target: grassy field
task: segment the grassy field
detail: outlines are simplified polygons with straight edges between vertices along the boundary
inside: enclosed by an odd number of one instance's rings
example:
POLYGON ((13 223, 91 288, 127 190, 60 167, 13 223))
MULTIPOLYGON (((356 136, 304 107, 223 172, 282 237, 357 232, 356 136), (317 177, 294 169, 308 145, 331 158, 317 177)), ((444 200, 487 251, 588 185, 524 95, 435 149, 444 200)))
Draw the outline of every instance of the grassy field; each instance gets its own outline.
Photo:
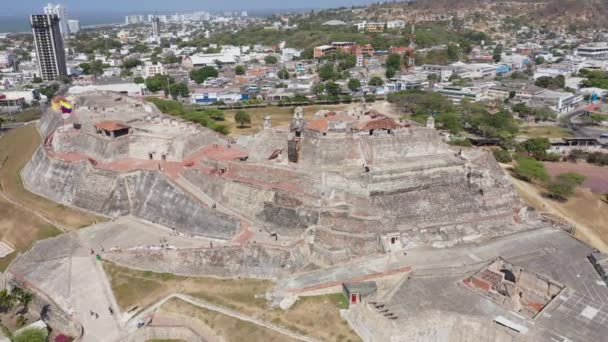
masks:
POLYGON ((550 139, 555 138, 560 138, 571 137, 573 136, 571 132, 565 128, 557 126, 521 126, 519 130, 518 136, 524 138, 528 138, 545 137, 550 139))
POLYGON ((17 122, 27 122, 35 120, 40 119, 40 118, 42 114, 41 110, 37 108, 29 108, 12 115, 13 119, 17 122))
POLYGON ((101 220, 101 218, 85 212, 67 207, 31 193, 24 188, 20 174, 21 171, 41 143, 41 139, 34 125, 26 125, 10 131, 0 139, 0 182, 2 186, 2 190, 6 195, 14 201, 41 214, 48 219, 61 225, 69 229, 75 229, 87 226, 101 220))
MULTIPOLYGON (((292 118, 295 107, 290 107, 268 106, 269 107, 246 109, 244 110, 251 115, 251 125, 250 125, 241 129, 234 120, 234 116, 237 110, 226 110, 225 113, 226 122, 229 126, 231 132, 230 135, 235 136, 252 134, 261 131, 264 117, 271 116, 273 127, 288 125, 292 118)), ((318 111, 323 109, 332 110, 343 110, 349 107, 349 104, 341 104, 337 105, 315 105, 303 107, 305 118, 308 119, 312 117, 318 111)))
POLYGON ((16 205, 0 196, 0 240, 10 244, 16 251, 0 260, 0 270, 4 270, 17 253, 27 251, 35 241, 58 235, 62 232, 53 225, 33 214, 30 210, 33 210, 50 220, 68 228, 80 228, 91 224, 100 219, 92 215, 66 207, 31 193, 24 189, 20 175, 21 170, 29 160, 40 143, 40 136, 33 125, 28 125, 12 130, 0 138, 0 189, 5 196, 29 209, 16 205))
POLYGON ((244 314, 251 315, 302 334, 313 336, 321 340, 334 341, 360 341, 358 337, 340 316, 339 310, 347 307, 346 299, 341 294, 312 297, 303 297, 290 309, 286 311, 279 309, 270 309, 263 295, 271 289, 274 284, 268 280, 246 279, 222 279, 198 277, 186 277, 134 270, 122 267, 105 261, 103 265, 110 280, 114 294, 119 305, 124 309, 136 306, 142 308, 148 306, 172 293, 178 292, 188 294, 205 300, 240 312, 244 314))
POLYGON ((0 271, 4 271, 17 254, 19 252, 23 252, 29 249, 35 241, 58 235, 61 231, 40 218, 32 214, 26 210, 7 201, 2 197, 0 197, 0 240, 12 246, 16 251, 3 258, 0 258, 0 271))
POLYGON ((263 327, 209 310, 204 309, 185 302, 178 299, 172 299, 161 307, 161 311, 179 319, 187 320, 200 329, 204 326, 212 331, 216 335, 220 336, 227 341, 295 341, 284 335, 263 327))
POLYGON ((547 212, 562 218, 576 227, 576 231, 575 236, 585 242, 603 252, 608 253, 608 203, 604 202, 599 194, 595 194, 586 188, 578 188, 573 196, 567 202, 561 202, 550 199, 543 195, 547 191, 538 185, 528 183, 513 177, 509 171, 507 171, 512 184, 524 202, 541 212, 547 212))

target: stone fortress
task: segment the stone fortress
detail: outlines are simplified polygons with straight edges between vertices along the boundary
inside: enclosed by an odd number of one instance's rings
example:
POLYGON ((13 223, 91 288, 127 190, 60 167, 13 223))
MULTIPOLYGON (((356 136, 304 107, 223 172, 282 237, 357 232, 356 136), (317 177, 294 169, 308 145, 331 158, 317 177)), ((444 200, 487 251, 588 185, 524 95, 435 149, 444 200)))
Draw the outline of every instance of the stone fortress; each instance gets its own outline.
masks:
POLYGON ((414 246, 444 247, 503 235, 530 228, 536 221, 521 204, 493 157, 486 151, 459 151, 443 143, 435 129, 397 121, 363 106, 349 112, 318 112, 312 120, 304 121, 302 108, 296 109, 290 128, 272 128, 268 119, 262 132, 233 141, 199 125, 161 114, 153 105, 120 95, 88 94, 74 99, 75 114, 64 114, 48 111, 39 123, 44 143, 23 171, 23 180, 30 190, 57 201, 110 217, 130 215, 171 228, 177 232, 227 242, 245 244, 272 236, 298 248, 309 261, 328 264, 414 246))
MULTIPOLYGON (((523 205, 491 153, 482 149, 460 149, 443 143, 430 117, 426 126, 400 121, 368 108, 364 103, 344 112, 321 111, 306 119, 302 109, 296 109, 289 127, 273 127, 270 117, 265 119, 262 132, 233 140, 201 126, 162 114, 153 104, 113 93, 86 93, 73 99, 74 112, 67 115, 49 109, 37 125, 44 142, 22 172, 23 183, 29 190, 60 203, 104 215, 111 220, 81 230, 38 242, 12 263, 7 272, 8 282, 34 290, 61 330, 85 334, 85 340, 104 340, 106 331, 116 331, 114 341, 132 332, 129 317, 123 326, 110 319, 99 321, 89 318, 90 293, 104 293, 103 280, 80 287, 83 279, 106 279, 88 250, 105 246, 104 259, 135 269, 192 276, 249 277, 272 279, 277 283, 272 292, 264 295, 274 307, 289 308, 299 297, 345 291, 350 307, 341 313, 363 341, 601 341, 608 333, 608 292, 604 278, 603 254, 588 261, 593 249, 560 229, 542 221, 537 213, 523 205)), ((101 298, 99 305, 104 306, 114 297, 101 298)))

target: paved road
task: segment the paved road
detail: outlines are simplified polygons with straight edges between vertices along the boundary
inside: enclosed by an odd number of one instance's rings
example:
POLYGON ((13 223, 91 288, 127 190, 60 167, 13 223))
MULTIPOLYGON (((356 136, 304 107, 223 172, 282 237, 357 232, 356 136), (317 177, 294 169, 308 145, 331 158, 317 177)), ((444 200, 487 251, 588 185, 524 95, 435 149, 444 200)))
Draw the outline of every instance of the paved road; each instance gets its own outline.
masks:
POLYGON ((593 138, 598 139, 604 143, 608 143, 608 139, 599 139, 600 134, 604 133, 608 133, 608 128, 604 127, 590 125, 586 125, 581 122, 580 118, 585 112, 584 107, 570 112, 566 113, 559 118, 564 119, 568 124, 568 128, 573 131, 576 137, 593 138))

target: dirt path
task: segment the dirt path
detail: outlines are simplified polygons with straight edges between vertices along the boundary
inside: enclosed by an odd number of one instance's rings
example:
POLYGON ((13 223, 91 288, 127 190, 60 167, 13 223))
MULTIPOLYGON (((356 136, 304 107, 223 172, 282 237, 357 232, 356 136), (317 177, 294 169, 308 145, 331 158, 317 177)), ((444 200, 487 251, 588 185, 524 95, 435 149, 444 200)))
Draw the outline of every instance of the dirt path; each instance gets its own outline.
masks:
POLYGON ((174 293, 166 297, 130 319, 127 325, 132 330, 139 320, 145 319, 148 315, 157 310, 166 302, 171 299, 176 298, 198 307, 217 312, 224 315, 244 321, 255 324, 300 341, 313 342, 318 340, 311 337, 299 334, 248 315, 220 306, 186 295, 178 293, 174 293))
MULTIPOLYGON (((539 211, 547 212, 562 218, 569 223, 576 227, 576 236, 601 251, 608 252, 608 243, 602 238, 601 233, 597 230, 603 228, 608 235, 608 227, 604 226, 601 222, 588 222, 588 220, 583 221, 582 218, 589 215, 580 211, 580 205, 575 205, 574 201, 585 200, 592 200, 585 196, 577 196, 577 198, 572 199, 566 204, 560 204, 544 197, 540 194, 538 189, 533 185, 515 178, 509 174, 510 181, 524 201, 539 211), (572 212, 576 210, 579 212, 572 212)), ((596 219, 595 215, 591 215, 592 219, 596 219)), ((503 165, 503 168, 508 169, 509 167, 503 165)), ((583 206, 589 206, 586 202, 583 206)))

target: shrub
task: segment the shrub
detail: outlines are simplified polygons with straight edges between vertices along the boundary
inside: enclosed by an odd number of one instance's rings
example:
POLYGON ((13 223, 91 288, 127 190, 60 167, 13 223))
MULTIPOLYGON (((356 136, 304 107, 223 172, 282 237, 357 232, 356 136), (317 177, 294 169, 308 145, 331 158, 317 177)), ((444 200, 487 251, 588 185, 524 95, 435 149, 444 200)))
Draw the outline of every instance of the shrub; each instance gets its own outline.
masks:
POLYGON ((19 328, 23 327, 27 324, 28 320, 25 316, 21 315, 18 315, 16 319, 16 326, 19 328))
POLYGON ((585 176, 575 173, 563 173, 556 176, 554 180, 547 184, 548 195, 551 197, 564 200, 573 195, 576 187, 583 183, 586 178, 585 176))
POLYGON ((608 165, 608 153, 594 152, 590 153, 587 157, 587 162, 602 166, 607 165, 608 165))
POLYGON ((543 161, 556 162, 561 160, 561 155, 556 153, 546 153, 542 159, 539 159, 543 161))
POLYGON ((47 335, 47 330, 33 328, 31 329, 27 329, 23 331, 19 334, 13 337, 12 342, 46 342, 48 333, 47 335))
POLYGON ((245 124, 250 124, 251 122, 251 118, 249 114, 245 111, 244 111, 241 110, 236 112, 234 118, 235 122, 239 124, 241 128, 244 127, 245 124))
POLYGON ((500 163, 508 163, 512 161, 512 158, 509 152, 505 150, 502 149, 498 150, 498 149, 493 151, 493 154, 496 160, 500 163))
POLYGON ((451 145, 457 146, 468 147, 472 146, 470 140, 465 138, 466 139, 458 139, 450 140, 449 143, 451 145))
POLYGON ((586 176, 572 172, 567 172, 569 173, 562 173, 555 177, 559 181, 568 183, 576 185, 580 185, 586 180, 586 176))
POLYGON ((530 182, 534 180, 546 181, 549 180, 549 176, 543 164, 540 162, 532 158, 523 156, 516 157, 517 165, 514 170, 516 176, 521 179, 527 182, 530 182))

